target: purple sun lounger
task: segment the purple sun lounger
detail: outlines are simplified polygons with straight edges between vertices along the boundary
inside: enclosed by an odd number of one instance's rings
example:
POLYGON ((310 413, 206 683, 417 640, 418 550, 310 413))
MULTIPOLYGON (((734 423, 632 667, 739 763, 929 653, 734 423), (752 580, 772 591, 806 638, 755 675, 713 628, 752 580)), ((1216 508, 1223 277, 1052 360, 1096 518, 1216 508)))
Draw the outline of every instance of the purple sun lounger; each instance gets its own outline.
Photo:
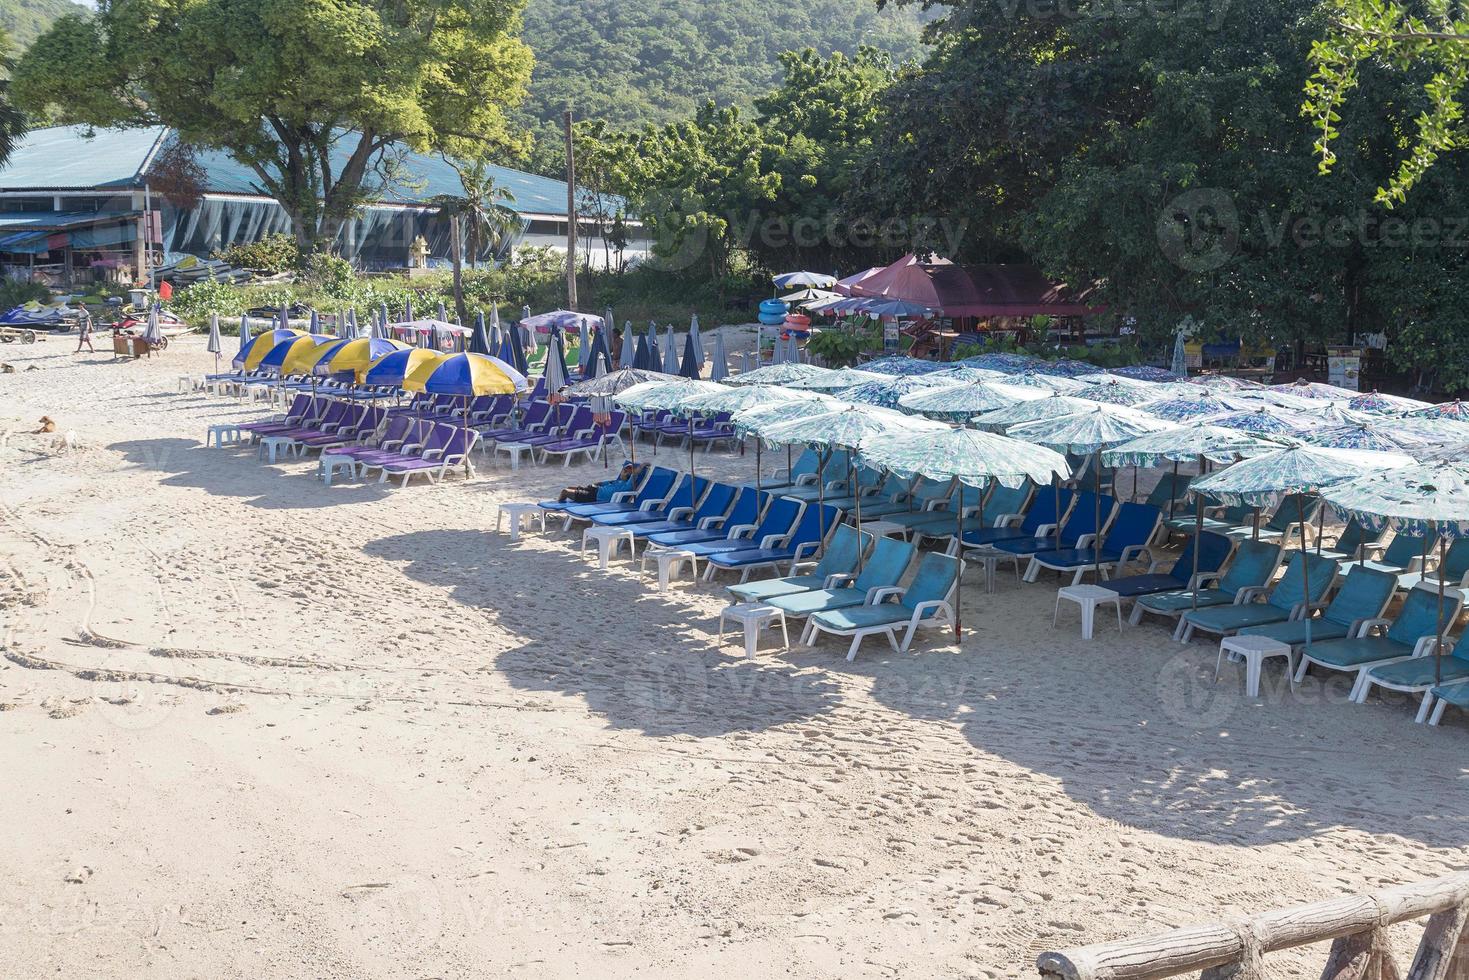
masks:
POLYGON ((402 486, 406 487, 412 476, 421 474, 427 476, 431 482, 439 482, 450 468, 464 464, 479 437, 479 433, 471 429, 455 428, 440 422, 436 427, 436 435, 448 427, 450 433, 438 449, 426 448, 420 458, 383 464, 379 482, 386 482, 390 476, 402 476, 402 486))

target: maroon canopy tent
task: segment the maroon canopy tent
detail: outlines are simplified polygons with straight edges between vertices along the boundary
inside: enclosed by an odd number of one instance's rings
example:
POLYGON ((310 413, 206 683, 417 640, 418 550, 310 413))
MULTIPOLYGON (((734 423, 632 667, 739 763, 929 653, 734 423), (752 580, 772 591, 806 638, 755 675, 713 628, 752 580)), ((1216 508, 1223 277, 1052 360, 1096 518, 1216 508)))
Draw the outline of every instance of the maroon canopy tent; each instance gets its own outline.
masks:
POLYGON ((939 310, 947 317, 971 318, 1049 316, 1070 317, 1103 313, 1106 308, 1086 302, 1091 290, 1075 291, 1047 279, 1036 266, 1021 264, 958 265, 942 259, 925 262, 910 254, 887 267, 866 277, 851 287, 853 294, 902 300, 939 310))

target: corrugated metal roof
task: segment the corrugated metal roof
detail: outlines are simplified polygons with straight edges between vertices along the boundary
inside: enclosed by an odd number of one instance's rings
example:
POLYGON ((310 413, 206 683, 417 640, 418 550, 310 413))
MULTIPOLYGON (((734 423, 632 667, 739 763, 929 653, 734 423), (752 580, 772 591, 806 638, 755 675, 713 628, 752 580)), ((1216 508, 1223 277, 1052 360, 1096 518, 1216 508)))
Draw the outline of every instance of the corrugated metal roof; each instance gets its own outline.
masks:
MULTIPOLYGON (((118 190, 143 187, 140 172, 165 129, 158 127, 118 130, 95 130, 81 126, 41 128, 26 135, 0 173, 0 191, 118 190)), ((498 184, 510 190, 516 200, 508 206, 521 213, 566 215, 566 182, 491 165, 490 170, 498 184)), ((403 166, 411 176, 412 188, 399 188, 385 196, 385 203, 415 204, 427 201, 437 195, 461 193, 461 184, 453 168, 440 158, 408 152, 403 166)), ((203 151, 198 158, 207 175, 207 192, 259 195, 255 174, 221 151, 203 151)), ((345 162, 347 154, 344 146, 337 162, 345 162)))
POLYGON ((23 212, 0 212, 0 233, 25 230, 58 230, 116 221, 135 216, 138 212, 118 211, 70 212, 49 212, 27 211, 23 212))
POLYGON ((54 190, 125 189, 139 184, 138 174, 164 131, 162 127, 102 130, 81 126, 64 126, 33 130, 22 138, 0 174, 0 191, 33 190, 54 190))

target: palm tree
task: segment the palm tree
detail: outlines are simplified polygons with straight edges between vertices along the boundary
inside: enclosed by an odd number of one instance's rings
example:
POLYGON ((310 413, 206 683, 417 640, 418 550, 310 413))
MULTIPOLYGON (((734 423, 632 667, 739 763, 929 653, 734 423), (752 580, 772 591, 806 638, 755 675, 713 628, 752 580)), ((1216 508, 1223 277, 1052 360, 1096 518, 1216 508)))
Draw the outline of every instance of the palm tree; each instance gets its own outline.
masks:
POLYGON ((457 172, 463 193, 456 195, 437 195, 428 202, 449 219, 455 305, 461 323, 469 322, 462 290, 463 249, 467 243, 471 268, 475 268, 482 253, 488 248, 491 254, 498 253, 520 226, 520 216, 509 205, 516 200, 508 188, 498 186, 486 162, 480 159, 455 159, 445 156, 444 160, 457 172))

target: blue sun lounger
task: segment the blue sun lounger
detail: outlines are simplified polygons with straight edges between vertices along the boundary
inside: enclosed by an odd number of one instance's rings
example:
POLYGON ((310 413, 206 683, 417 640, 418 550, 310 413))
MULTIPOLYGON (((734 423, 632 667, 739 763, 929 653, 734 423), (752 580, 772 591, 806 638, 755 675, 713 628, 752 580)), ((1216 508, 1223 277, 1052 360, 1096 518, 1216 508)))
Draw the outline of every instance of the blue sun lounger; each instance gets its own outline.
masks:
POLYGON ((805 618, 815 613, 861 605, 873 598, 876 590, 897 587, 916 552, 915 546, 899 539, 885 537, 877 540, 871 555, 860 572, 850 586, 816 590, 770 599, 769 604, 782 610, 787 618, 805 618))
POLYGON ((636 510, 611 513, 601 513, 590 515, 591 522, 599 526, 616 527, 628 527, 635 524, 659 522, 672 519, 678 513, 694 510, 710 486, 710 481, 706 478, 683 474, 672 492, 663 500, 636 510))
POLYGON ((1179 557, 1166 572, 1161 570, 1162 562, 1151 558, 1151 552, 1144 548, 1139 554, 1149 556, 1151 562, 1146 573, 1115 578, 1098 584, 1125 599, 1136 599, 1142 596, 1189 589, 1194 572, 1194 549, 1199 548, 1197 572, 1201 578, 1213 576, 1222 568, 1234 551, 1235 543, 1226 536, 1205 531, 1199 542, 1191 537, 1179 557))
POLYGON ((754 487, 747 486, 739 488, 734 504, 723 517, 706 519, 703 523, 707 526, 695 529, 653 531, 646 535, 652 550, 678 548, 697 543, 727 540, 732 532, 741 529, 748 531, 758 523, 763 507, 770 498, 768 494, 755 491, 754 487))
POLYGON ((1055 527, 1070 509, 1076 495, 1075 491, 1066 488, 1040 487, 1035 492, 1028 510, 1024 515, 1005 518, 998 526, 963 532, 962 545, 966 548, 992 545, 1011 540, 1037 539, 1041 545, 1053 537, 1055 527))
POLYGON ((1385 573, 1365 570, 1357 575, 1346 578, 1332 599, 1319 616, 1245 627, 1237 631, 1242 636, 1263 636, 1294 647, 1325 640, 1343 638, 1356 633, 1364 622, 1379 619, 1391 601, 1397 588, 1396 578, 1385 573))
POLYGON ((1099 495, 1088 489, 1076 494, 1074 504, 1055 532, 1046 526, 1039 527, 1036 535, 992 542, 991 547, 1012 560, 1019 576, 1021 559, 1027 559, 1042 551, 1075 549, 1087 546, 1094 540, 1098 532, 1107 529, 1116 514, 1118 503, 1113 497, 1099 495), (1097 520, 1099 508, 1101 520, 1100 526, 1097 520))
POLYGON ((693 531, 715 526, 726 518, 739 492, 739 488, 734 485, 715 483, 708 488, 697 508, 680 506, 669 510, 667 519, 644 522, 628 527, 635 537, 646 537, 656 534, 683 531, 693 531))
POLYGON ((1183 614, 1191 609, 1233 604, 1239 602, 1248 591, 1267 585, 1273 578, 1283 556, 1282 549, 1276 544, 1246 541, 1239 544, 1229 565, 1222 573, 1209 574, 1201 573, 1195 589, 1154 593, 1138 597, 1129 620, 1134 625, 1140 624, 1143 614, 1153 614, 1179 620, 1174 638, 1181 634, 1183 614), (1214 588, 1204 588, 1209 581, 1218 581, 1214 588))
POLYGON ((665 535, 656 535, 649 539, 652 544, 661 547, 672 547, 692 553, 695 557, 706 558, 719 553, 750 550, 753 542, 759 548, 774 548, 784 543, 794 530, 805 507, 801 502, 785 498, 774 498, 767 505, 757 525, 730 525, 725 536, 719 539, 694 542, 681 542, 676 545, 664 545, 665 535))
POLYGON ((849 525, 840 524, 836 528, 820 561, 793 560, 789 576, 732 585, 726 588, 739 604, 762 603, 778 597, 824 588, 831 588, 853 577, 861 557, 873 543, 873 535, 859 532, 849 525), (805 574, 795 574, 803 566, 811 566, 811 571, 805 574))
POLYGON ((1035 486, 1028 481, 1019 488, 1008 488, 997 484, 986 493, 979 488, 964 486, 957 498, 960 506, 960 519, 956 522, 953 511, 955 497, 946 509, 934 511, 923 521, 909 525, 913 542, 921 546, 927 539, 948 540, 946 552, 953 554, 956 549, 954 540, 956 523, 962 534, 1006 527, 1023 520, 1027 507, 1036 491, 1035 486))
POLYGON ((673 470, 662 467, 654 467, 645 477, 641 486, 636 491, 628 491, 614 496, 613 500, 605 502, 570 503, 543 502, 539 505, 549 513, 557 513, 564 517, 563 531, 568 530, 574 521, 589 521, 593 515, 630 512, 640 510, 660 503, 672 493, 678 474, 673 470))
POLYGON ((1180 642, 1187 643, 1195 631, 1203 631, 1223 637, 1233 634, 1246 627, 1299 619, 1326 594, 1338 575, 1339 565, 1335 560, 1321 558, 1298 550, 1291 553, 1285 573, 1273 586, 1262 586, 1243 590, 1235 604, 1190 610, 1182 614, 1180 642), (1264 602, 1253 601, 1263 596, 1264 602))
MULTIPOLYGON (((1414 588, 1408 590, 1395 618, 1367 620, 1358 630, 1355 636, 1313 643, 1302 651, 1297 680, 1302 680, 1312 664, 1330 670, 1356 673, 1350 699, 1361 704, 1373 683, 1395 690, 1428 690, 1435 686, 1433 654, 1439 629, 1439 599, 1436 589, 1414 588)), ((1463 605, 1462 594, 1452 590, 1445 593, 1442 629, 1446 633, 1457 617, 1463 605)), ((1469 661, 1445 659, 1444 681, 1469 679, 1469 661)))
POLYGON ((841 522, 841 511, 835 507, 806 506, 794 530, 778 546, 723 552, 710 555, 704 574, 704 581, 711 581, 717 570, 740 570, 742 582, 747 581, 751 572, 761 568, 774 568, 783 563, 793 563, 798 559, 819 549, 825 536, 829 536, 841 522))
POLYGON ((846 659, 853 661, 864 637, 879 633, 884 634, 895 652, 907 652, 919 626, 953 627, 954 621, 954 603, 962 563, 959 559, 940 553, 929 553, 924 556, 912 581, 907 588, 877 589, 869 601, 861 605, 814 613, 809 617, 803 637, 804 644, 812 646, 821 632, 852 637, 846 659), (907 627, 901 645, 897 640, 895 631, 907 627), (898 602, 887 602, 894 597, 898 602))
POLYGON ((870 502, 863 500, 862 515, 864 520, 881 518, 887 519, 888 515, 902 515, 925 512, 926 507, 948 500, 952 489, 953 481, 939 481, 920 479, 916 481, 902 481, 886 500, 870 502))
MULTIPOLYGON (((1024 577, 1026 582, 1035 582, 1042 568, 1062 572, 1073 571, 1072 585, 1079 584, 1088 571, 1100 567, 1104 576, 1112 566, 1122 567, 1146 550, 1158 531, 1162 518, 1160 510, 1145 504, 1125 503, 1120 506, 1099 550, 1094 542, 1076 547, 1041 551, 1032 555, 1024 577)), ((1073 513, 1084 505, 1079 502, 1073 513)))

